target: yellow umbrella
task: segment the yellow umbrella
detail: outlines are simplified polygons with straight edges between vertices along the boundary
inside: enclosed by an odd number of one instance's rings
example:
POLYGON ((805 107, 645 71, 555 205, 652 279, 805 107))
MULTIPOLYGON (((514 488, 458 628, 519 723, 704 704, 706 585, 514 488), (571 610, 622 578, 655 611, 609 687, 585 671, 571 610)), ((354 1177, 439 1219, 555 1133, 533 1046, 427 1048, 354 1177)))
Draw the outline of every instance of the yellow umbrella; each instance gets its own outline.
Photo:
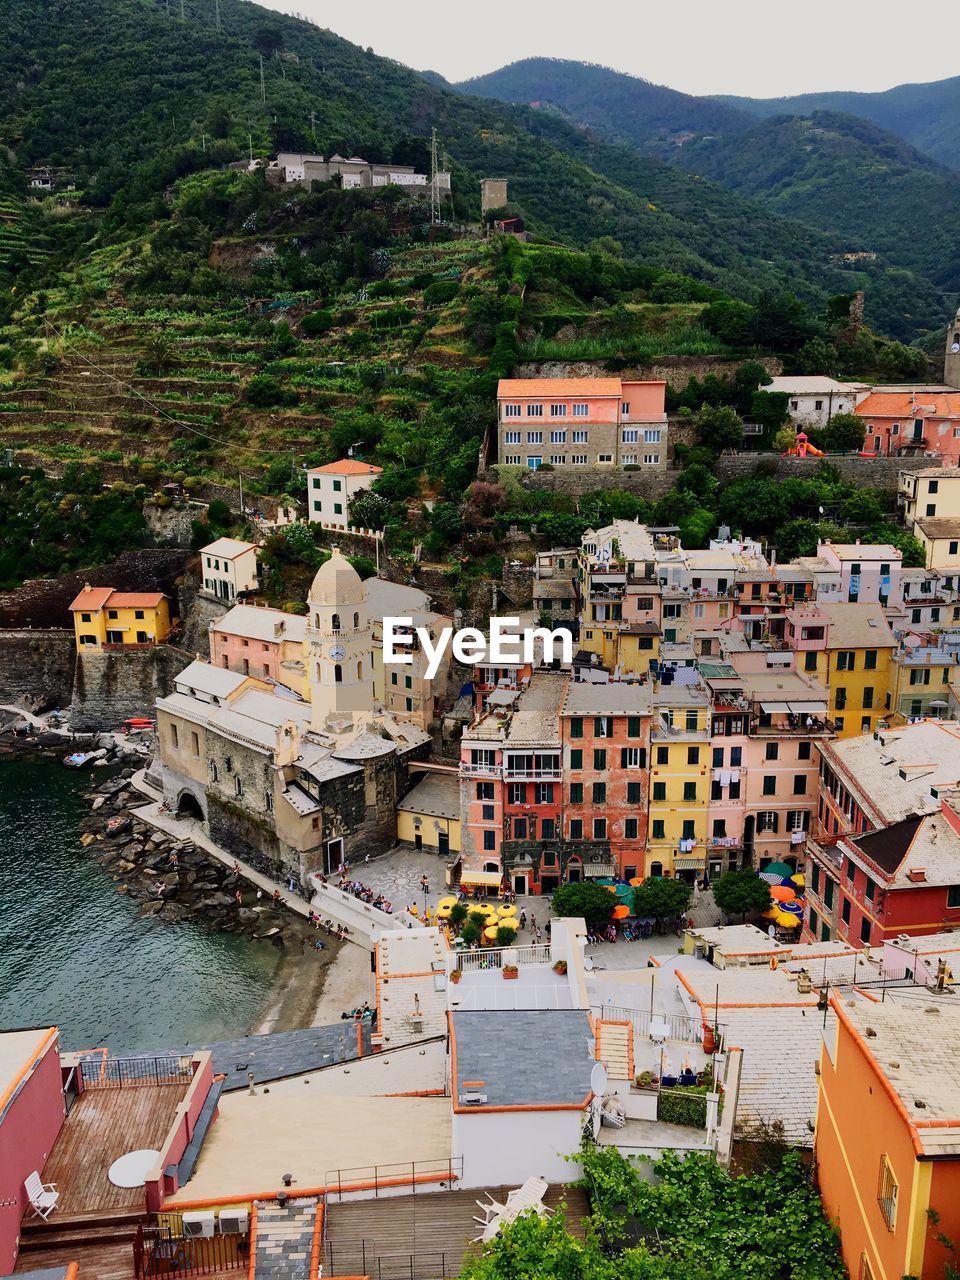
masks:
POLYGON ((498 912, 501 918, 513 917, 517 915, 517 907, 512 904, 498 906, 498 912))
POLYGON ((456 904, 459 899, 455 896, 447 896, 440 899, 438 903, 438 907, 443 908, 450 908, 456 904))
POLYGON ((800 888, 805 887, 805 873, 799 872, 790 877, 793 883, 800 888))
POLYGON ((765 918, 776 919, 777 916, 786 913, 782 913, 774 906, 772 906, 760 914, 765 918))
POLYGON ((483 935, 486 940, 491 942, 496 941, 497 933, 497 927, 492 925, 485 928, 483 935))
POLYGON ((449 919, 451 911, 451 907, 440 904, 437 908, 436 913, 437 919, 449 919))
POLYGON ((800 926, 802 922, 802 918, 787 912, 778 912, 775 918, 775 922, 780 926, 786 928, 795 928, 800 926))

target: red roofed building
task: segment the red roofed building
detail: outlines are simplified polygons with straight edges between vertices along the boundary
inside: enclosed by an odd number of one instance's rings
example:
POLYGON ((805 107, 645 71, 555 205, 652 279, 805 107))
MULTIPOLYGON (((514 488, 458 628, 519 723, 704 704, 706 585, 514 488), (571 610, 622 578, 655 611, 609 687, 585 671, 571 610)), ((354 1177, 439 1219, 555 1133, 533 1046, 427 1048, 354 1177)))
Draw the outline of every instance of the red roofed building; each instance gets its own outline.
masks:
POLYGON ((960 459, 960 391, 936 391, 920 387, 912 389, 874 390, 854 410, 864 421, 866 435, 864 447, 866 451, 887 456, 914 456, 918 454, 934 454, 954 464, 960 459))
POLYGON ((307 473, 308 495, 308 521, 346 529, 351 523, 349 516, 349 503, 358 493, 369 488, 382 473, 382 469, 374 465, 351 458, 345 458, 330 464, 309 469, 307 473))
POLYGON ((161 592, 119 592, 107 587, 93 587, 87 584, 69 607, 73 619, 78 650, 106 648, 153 646, 166 640, 172 625, 168 598, 161 592))
POLYGON ((665 381, 631 381, 608 377, 578 378, 501 379, 498 386, 498 461, 535 470, 546 464, 559 468, 610 466, 666 467, 667 455, 667 423, 665 409, 665 381))

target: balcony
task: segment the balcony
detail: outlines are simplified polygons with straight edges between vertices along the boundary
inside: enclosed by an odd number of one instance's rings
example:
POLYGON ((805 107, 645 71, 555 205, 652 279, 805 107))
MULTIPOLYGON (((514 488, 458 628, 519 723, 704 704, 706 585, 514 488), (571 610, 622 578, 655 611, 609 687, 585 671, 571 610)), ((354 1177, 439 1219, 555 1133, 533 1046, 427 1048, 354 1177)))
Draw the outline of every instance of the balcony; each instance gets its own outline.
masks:
POLYGON ((516 769, 509 767, 504 771, 504 777, 506 781, 561 781, 563 776, 562 770, 559 766, 552 768, 544 768, 516 769))
POLYGON ((502 766, 495 763, 460 763, 460 773, 464 776, 499 779, 502 775, 502 766))

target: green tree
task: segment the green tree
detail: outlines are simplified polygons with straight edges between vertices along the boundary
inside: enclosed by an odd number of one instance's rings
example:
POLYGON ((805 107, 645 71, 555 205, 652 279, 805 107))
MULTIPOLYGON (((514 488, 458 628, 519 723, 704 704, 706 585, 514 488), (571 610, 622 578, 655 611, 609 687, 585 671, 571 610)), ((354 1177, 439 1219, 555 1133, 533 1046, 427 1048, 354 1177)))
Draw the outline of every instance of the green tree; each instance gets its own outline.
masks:
POLYGON ((771 906, 771 897, 769 887, 752 869, 730 870, 713 883, 713 895, 717 906, 729 916, 741 915, 745 921, 747 913, 760 914, 771 906))
POLYGON ((551 903, 553 914, 559 917, 583 917, 593 929, 602 929, 611 922, 617 898, 603 886, 585 881, 562 885, 553 892, 551 903))
POLYGON ((786 453, 793 448, 796 442, 796 430, 791 426, 786 426, 779 429, 774 436, 772 443, 775 450, 781 453, 786 453))
POLYGON ((633 896, 634 912, 637 916, 652 917, 659 922, 684 913, 689 903, 692 892, 691 886, 682 880, 656 877, 647 877, 640 885, 635 887, 633 896))
POLYGON ((739 450, 743 444, 743 421, 734 408, 724 405, 713 406, 705 404, 694 417, 694 426, 698 442, 709 447, 718 455, 727 449, 739 450))
POLYGON ((834 376, 837 370, 838 360, 837 349, 820 336, 815 336, 804 344, 797 356, 797 366, 801 374, 809 376, 834 376))
POLYGON ((818 433, 818 437, 823 447, 829 451, 845 451, 862 449, 865 437, 865 424, 863 418, 853 413, 841 413, 833 416, 827 426, 818 433))
POLYGON ((379 530, 383 528, 390 513, 390 501, 382 494, 368 489, 357 494, 349 503, 349 519, 351 524, 358 528, 379 530))

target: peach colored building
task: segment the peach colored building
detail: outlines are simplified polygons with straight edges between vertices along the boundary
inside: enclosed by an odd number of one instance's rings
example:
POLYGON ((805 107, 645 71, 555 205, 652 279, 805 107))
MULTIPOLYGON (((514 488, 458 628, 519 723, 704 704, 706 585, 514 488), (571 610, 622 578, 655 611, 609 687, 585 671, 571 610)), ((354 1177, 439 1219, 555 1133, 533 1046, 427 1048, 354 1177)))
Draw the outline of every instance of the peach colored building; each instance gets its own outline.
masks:
POLYGON ((498 461, 535 470, 546 463, 556 467, 636 466, 664 468, 667 460, 667 422, 665 410, 665 381, 631 381, 608 377, 578 378, 501 379, 498 386, 498 461))
POLYGON ((854 412, 864 420, 866 434, 864 447, 866 451, 887 456, 934 454, 955 465, 960 457, 960 391, 935 391, 920 388, 892 390, 878 389, 861 401, 854 412))

